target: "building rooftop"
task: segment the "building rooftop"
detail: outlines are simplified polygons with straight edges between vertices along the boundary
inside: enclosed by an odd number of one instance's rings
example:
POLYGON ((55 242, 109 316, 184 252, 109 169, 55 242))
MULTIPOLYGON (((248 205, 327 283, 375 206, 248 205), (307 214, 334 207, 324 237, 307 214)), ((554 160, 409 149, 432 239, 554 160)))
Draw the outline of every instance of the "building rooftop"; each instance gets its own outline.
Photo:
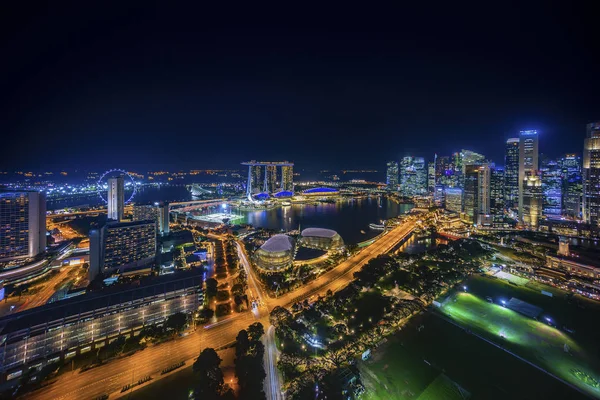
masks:
POLYGON ((106 225, 109 229, 114 228, 120 228, 136 226, 143 225, 153 224, 157 223, 153 220, 140 220, 138 221, 108 221, 106 225))
POLYGON ((293 196, 294 193, 291 191, 281 191, 274 194, 274 197, 279 198, 285 197, 289 197, 293 196))
POLYGON ((73 298, 55 302, 0 318, 0 335, 7 334, 48 322, 91 311, 163 293, 202 285, 203 281, 203 272, 198 270, 192 270, 173 274, 143 279, 139 282, 107 288, 100 291, 88 293, 73 298))
POLYGON ((301 233, 302 237, 312 237, 333 238, 336 234, 337 236, 337 232, 333 230, 322 228, 305 228, 301 233))
POLYGON ((259 249, 269 252, 279 252, 291 250, 293 249, 293 239, 285 234, 279 234, 273 236, 264 243, 259 249))
POLYGON ((303 193, 308 193, 306 194, 315 193, 329 193, 338 192, 339 190, 334 188, 324 187, 320 187, 316 188, 313 188, 304 190, 303 193))

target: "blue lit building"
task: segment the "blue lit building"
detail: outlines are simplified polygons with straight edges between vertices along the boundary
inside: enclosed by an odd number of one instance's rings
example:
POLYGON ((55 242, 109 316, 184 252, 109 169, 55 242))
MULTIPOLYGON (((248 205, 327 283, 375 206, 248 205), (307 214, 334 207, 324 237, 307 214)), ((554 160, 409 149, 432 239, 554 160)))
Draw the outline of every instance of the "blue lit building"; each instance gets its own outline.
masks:
POLYGON ((407 156, 402 159, 400 167, 400 187, 401 193, 405 196, 425 195, 427 191, 427 170, 425 161, 423 157, 417 157, 407 156))
POLYGON ((323 187, 316 187, 318 188, 313 188, 304 190, 301 195, 308 196, 328 196, 337 195, 339 194, 339 190, 335 188, 323 187))
POLYGON ((562 177, 562 214, 567 217, 572 218, 581 218, 582 196, 583 189, 582 176, 582 162, 581 157, 575 154, 567 154, 560 159, 560 165, 562 177))
POLYGON ((554 160, 543 160, 540 170, 542 175, 543 206, 542 211, 543 215, 548 216, 559 217, 562 213, 562 188, 563 184, 562 173, 559 163, 554 160))
POLYGON ((398 163, 394 161, 387 162, 386 179, 386 183, 388 190, 393 190, 393 191, 397 190, 398 186, 399 173, 398 168, 398 163))

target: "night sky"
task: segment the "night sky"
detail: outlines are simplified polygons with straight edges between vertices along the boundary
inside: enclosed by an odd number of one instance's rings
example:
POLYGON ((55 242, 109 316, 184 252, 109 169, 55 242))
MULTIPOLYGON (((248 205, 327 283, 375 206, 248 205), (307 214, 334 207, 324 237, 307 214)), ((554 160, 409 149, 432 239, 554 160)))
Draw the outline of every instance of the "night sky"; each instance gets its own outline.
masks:
POLYGON ((240 161, 251 159, 293 160, 303 168, 383 168, 385 161, 410 154, 431 157, 465 148, 477 151, 502 164, 504 140, 522 129, 538 129, 541 133, 541 151, 555 157, 567 151, 581 152, 586 123, 600 118, 600 83, 598 29, 592 10, 557 8, 542 3, 524 8, 518 3, 495 9, 480 1, 478 7, 440 8, 429 2, 421 9, 353 9, 348 2, 335 7, 297 3, 298 8, 242 9, 230 2, 226 9, 157 7, 146 1, 139 8, 95 7, 79 2, 60 8, 36 7, 29 3, 22 9, 10 9, 4 3, 0 15, 0 120, 1 126, 0 167, 4 169, 105 168, 120 167, 140 170, 238 167, 240 161))

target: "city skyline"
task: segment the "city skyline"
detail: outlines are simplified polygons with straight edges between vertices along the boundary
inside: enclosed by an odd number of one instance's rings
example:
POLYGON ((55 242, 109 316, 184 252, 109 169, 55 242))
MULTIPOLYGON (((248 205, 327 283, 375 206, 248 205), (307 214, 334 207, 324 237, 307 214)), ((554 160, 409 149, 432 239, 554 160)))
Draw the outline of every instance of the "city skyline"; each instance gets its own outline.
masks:
POLYGON ((595 9, 564 4, 434 4, 354 5, 280 3, 263 8, 259 3, 194 3, 186 6, 145 2, 53 4, 11 2, 0 12, 0 132, 0 398, 38 400, 125 399, 256 400, 536 398, 600 398, 600 343, 597 339, 600 304, 600 89, 595 54, 600 53, 595 9))

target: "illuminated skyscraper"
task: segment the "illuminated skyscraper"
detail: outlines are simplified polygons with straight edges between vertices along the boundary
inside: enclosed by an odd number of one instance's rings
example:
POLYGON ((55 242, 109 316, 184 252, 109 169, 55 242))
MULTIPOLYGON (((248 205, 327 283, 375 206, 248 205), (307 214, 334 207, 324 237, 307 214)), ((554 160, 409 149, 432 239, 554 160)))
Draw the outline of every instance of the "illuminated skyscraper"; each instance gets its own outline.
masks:
POLYGON ((540 170, 542 182, 543 200, 543 207, 542 211, 543 215, 557 217, 561 215, 562 211, 562 188, 563 184, 562 173, 558 163, 554 160, 544 159, 542 161, 540 170))
POLYGON ((293 192, 294 188, 293 177, 293 165, 283 165, 281 168, 282 177, 281 186, 281 190, 284 191, 288 191, 293 192))
POLYGON ((260 165, 253 165, 249 166, 251 178, 251 186, 253 189, 253 194, 259 193, 263 185, 262 175, 263 173, 263 167, 260 165))
POLYGON ((510 208, 518 207, 519 189, 519 138, 511 138, 506 141, 505 156, 505 185, 504 189, 505 197, 505 207, 510 208))
POLYGON ((129 269, 147 265, 154 261, 156 253, 156 222, 152 220, 147 221, 121 222, 110 221, 101 228, 90 231, 90 258, 89 279, 93 280, 99 273, 112 273, 118 270, 122 272, 129 269))
POLYGON ((387 163, 386 177, 386 181, 387 189, 390 190, 396 191, 398 188, 399 173, 398 168, 398 163, 394 161, 391 161, 387 163))
POLYGON ((469 222, 479 225, 491 225, 492 221, 491 212, 491 177, 489 165, 485 164, 476 165, 472 164, 465 166, 464 203, 463 207, 465 219, 469 222))
POLYGON ((108 178, 108 195, 107 199, 108 203, 108 219, 116 221, 120 221, 123 219, 124 209, 124 176, 117 176, 119 177, 108 178))
POLYGON ((464 189, 465 182, 465 178, 466 170, 467 166, 472 165, 477 165, 483 163, 485 160, 485 156, 481 154, 469 150, 463 149, 458 153, 455 153, 454 157, 455 177, 456 184, 464 189))
POLYGON ((533 230, 537 230, 539 225, 539 220, 542 214, 543 197, 542 182, 538 172, 534 173, 528 173, 526 176, 522 186, 523 190, 522 221, 524 225, 533 230))
POLYGON ((242 165, 248 166, 248 175, 246 187, 246 196, 249 201, 253 201, 253 195, 262 192, 273 194, 279 191, 293 191, 293 163, 285 161, 281 162, 268 162, 251 160, 253 161, 243 162, 242 165), (281 166, 281 180, 278 180, 277 168, 281 166))
POLYGON ((587 133, 584 141, 583 164, 583 217, 586 222, 596 226, 600 226, 600 122, 595 122, 587 125, 587 133))
POLYGON ((445 209, 452 212, 459 214, 462 212, 463 193, 460 188, 448 188, 444 190, 445 196, 445 209))
POLYGON ((266 165, 265 168, 265 178, 263 191, 267 193, 273 193, 277 192, 277 167, 274 165, 266 165))
MULTIPOLYGON (((536 175, 539 168, 538 155, 538 147, 539 141, 538 132, 535 130, 520 131, 519 158, 519 221, 524 223, 523 198, 525 185, 532 185, 529 181, 525 182, 525 178, 529 175, 536 175)), ((540 191, 541 189, 541 181, 540 183, 540 191)))
POLYGON ((428 163, 427 188, 427 190, 429 194, 433 194, 434 193, 436 184, 435 169, 436 162, 434 157, 434 161, 428 163))
POLYGON ((402 159, 400 167, 400 181, 401 191, 403 195, 408 196, 422 195, 426 193, 427 183, 427 170, 426 170, 424 158, 420 157, 415 157, 407 156, 402 159))
POLYGON ((168 203, 160 203, 159 207, 158 224, 158 232, 162 235, 168 235, 170 231, 170 215, 169 211, 170 207, 168 203))
POLYGON ((5 261, 22 258, 33 257, 45 251, 46 243, 46 199, 45 194, 33 191, 18 191, 16 192, 0 192, 0 261, 5 261))
POLYGON ((494 222, 503 222, 504 218, 505 190, 505 169, 495 166, 491 168, 490 175, 490 212, 494 222))
POLYGON ((562 178, 562 214, 567 217, 574 218, 581 218, 582 198, 583 189, 582 178, 582 166, 581 157, 574 154, 567 154, 562 158, 560 160, 560 166, 562 178))
POLYGON ((449 156, 442 156, 436 158, 435 173, 435 177, 436 185, 441 185, 445 187, 455 187, 454 177, 455 173, 454 169, 454 165, 449 156))

